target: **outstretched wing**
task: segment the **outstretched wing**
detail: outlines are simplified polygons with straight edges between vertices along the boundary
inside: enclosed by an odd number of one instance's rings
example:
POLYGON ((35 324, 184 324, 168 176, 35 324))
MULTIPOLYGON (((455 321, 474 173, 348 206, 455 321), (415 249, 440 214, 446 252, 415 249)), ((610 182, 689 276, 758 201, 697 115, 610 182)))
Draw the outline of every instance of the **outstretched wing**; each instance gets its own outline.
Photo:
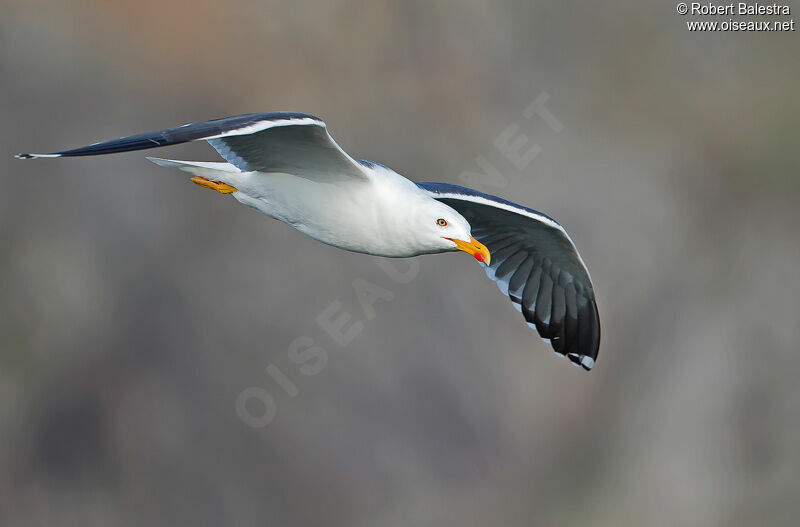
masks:
POLYGON ((362 166, 339 147, 328 133, 325 123, 314 115, 286 112, 248 114, 189 124, 174 128, 140 134, 69 150, 46 154, 18 154, 16 158, 23 159, 46 157, 68 157, 97 155, 133 151, 172 145, 199 140, 206 140, 229 162, 243 171, 281 172, 300 175, 324 175, 337 174, 347 177, 366 179, 367 175, 362 166))
POLYGON ((491 254, 491 265, 485 270, 521 312, 529 325, 537 330, 541 337, 550 341, 554 351, 587 370, 592 368, 598 354, 600 339, 600 323, 592 283, 587 269, 566 231, 555 220, 541 213, 494 196, 456 185, 444 183, 416 183, 434 198, 449 205, 465 217, 470 224, 473 236, 487 247, 491 254))

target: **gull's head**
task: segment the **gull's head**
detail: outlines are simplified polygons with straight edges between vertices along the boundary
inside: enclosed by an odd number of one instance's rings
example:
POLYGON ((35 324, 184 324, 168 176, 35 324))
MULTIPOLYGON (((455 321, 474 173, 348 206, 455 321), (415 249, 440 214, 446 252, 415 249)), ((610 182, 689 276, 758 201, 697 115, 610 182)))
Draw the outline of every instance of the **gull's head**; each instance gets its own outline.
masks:
POLYGON ((471 228, 467 220, 455 210, 441 202, 435 200, 431 200, 415 212, 417 241, 423 245, 427 252, 440 252, 458 250, 466 252, 486 265, 490 265, 491 257, 488 249, 471 235, 471 228))

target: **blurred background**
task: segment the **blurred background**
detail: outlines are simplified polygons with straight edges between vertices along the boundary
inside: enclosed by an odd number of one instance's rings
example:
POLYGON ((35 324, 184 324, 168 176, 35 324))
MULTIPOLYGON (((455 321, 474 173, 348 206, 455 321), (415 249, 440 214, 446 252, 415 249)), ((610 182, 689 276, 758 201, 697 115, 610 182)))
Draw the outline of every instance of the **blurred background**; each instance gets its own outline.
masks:
MULTIPOLYGON (((352 526, 459 525, 795 525, 800 514, 800 401, 798 344, 800 224, 800 69, 797 33, 689 33, 673 2, 592 2, 576 7, 558 1, 370 2, 138 2, 2 0, 0 38, 0 525, 307 525, 352 526), (150 165, 141 152, 105 157, 19 162, 15 152, 56 150, 209 118, 276 109, 302 111, 324 117, 337 141, 353 155, 382 162, 414 180, 459 182, 486 160, 503 176, 481 189, 547 212, 567 227, 592 272, 604 329, 598 366, 589 374, 554 356, 471 258, 455 254, 420 258, 417 276, 407 284, 396 283, 371 257, 335 250, 186 180, 188 175, 150 165), (314 320, 335 301, 365 328, 343 348, 314 320), (520 170, 495 147, 496 138, 512 128, 541 150, 520 170), (368 321, 352 289, 354 279, 367 280, 394 293, 368 321), (328 359, 308 376, 289 358, 289 345, 308 336, 328 359), (542 93, 562 130, 522 113, 542 93), (275 413, 266 427, 248 425, 267 409, 275 413), (236 403, 241 393, 261 394, 242 410, 236 403)), ((206 143, 173 147, 148 154, 181 159, 216 160, 206 143)), ((401 271, 412 262, 389 261, 401 271)))

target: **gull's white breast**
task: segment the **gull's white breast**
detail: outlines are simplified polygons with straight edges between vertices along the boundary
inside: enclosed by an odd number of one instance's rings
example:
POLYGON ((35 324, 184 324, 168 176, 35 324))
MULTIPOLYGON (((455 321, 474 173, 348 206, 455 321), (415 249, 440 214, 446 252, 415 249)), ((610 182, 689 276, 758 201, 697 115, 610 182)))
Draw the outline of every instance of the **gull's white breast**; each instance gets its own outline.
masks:
POLYGON ((380 185, 373 181, 343 180, 324 182, 282 173, 228 172, 221 174, 222 181, 236 187, 238 191, 231 194, 240 202, 262 213, 286 223, 313 238, 327 244, 351 251, 391 257, 413 256, 423 252, 415 236, 413 225, 414 210, 432 200, 412 183, 397 173, 381 174, 380 185))

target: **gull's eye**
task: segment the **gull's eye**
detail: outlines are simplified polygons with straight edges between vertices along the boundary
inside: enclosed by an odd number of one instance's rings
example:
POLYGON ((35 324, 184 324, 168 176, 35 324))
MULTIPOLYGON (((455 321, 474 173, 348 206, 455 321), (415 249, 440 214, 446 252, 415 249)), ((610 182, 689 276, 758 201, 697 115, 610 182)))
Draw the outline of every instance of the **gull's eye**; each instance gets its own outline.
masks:
POLYGON ((437 218, 437 223, 439 226, 444 227, 448 225, 447 221, 445 219, 441 218, 439 218, 438 220, 437 218))

